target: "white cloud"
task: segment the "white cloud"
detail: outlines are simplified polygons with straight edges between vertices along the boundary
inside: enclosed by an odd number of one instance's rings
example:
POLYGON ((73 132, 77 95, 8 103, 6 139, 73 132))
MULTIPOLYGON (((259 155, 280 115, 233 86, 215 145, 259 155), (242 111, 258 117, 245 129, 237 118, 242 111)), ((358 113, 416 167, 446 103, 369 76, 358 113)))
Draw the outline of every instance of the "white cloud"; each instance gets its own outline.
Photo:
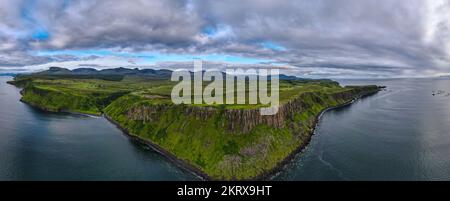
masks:
MULTIPOLYGON (((86 1, 78 0, 63 1, 41 0, 32 4, 25 0, 4 0, 0 6, 0 66, 33 66, 31 68, 53 65, 76 67, 86 61, 75 58, 63 61, 47 56, 38 56, 28 53, 32 51, 73 49, 83 50, 102 49, 112 49, 129 52, 144 51, 157 51, 161 53, 182 54, 219 54, 266 59, 298 68, 298 72, 327 76, 392 76, 435 75, 448 72, 450 64, 450 3, 446 0, 415 0, 403 1, 381 0, 323 0, 319 1, 301 0, 280 1, 276 0, 248 0, 237 3, 232 0, 201 1, 197 0, 149 0, 145 1, 95 0, 86 1), (38 28, 48 32, 49 36, 48 40, 36 40, 31 35, 38 28), (263 48, 260 44, 269 41, 279 45, 289 51, 278 51, 268 48, 263 48), (208 33, 204 32, 206 28, 214 29, 208 33)), ((105 57, 91 61, 100 66, 118 66, 143 64, 127 58, 105 57)))

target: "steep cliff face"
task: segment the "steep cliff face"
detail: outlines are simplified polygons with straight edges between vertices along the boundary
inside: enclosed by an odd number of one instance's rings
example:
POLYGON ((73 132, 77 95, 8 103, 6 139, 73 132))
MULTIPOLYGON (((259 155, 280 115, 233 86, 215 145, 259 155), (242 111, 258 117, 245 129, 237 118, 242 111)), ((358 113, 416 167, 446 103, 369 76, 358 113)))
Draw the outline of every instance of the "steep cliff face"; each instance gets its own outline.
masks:
POLYGON ((66 94, 58 91, 47 89, 37 87, 32 85, 29 85, 22 90, 22 101, 46 111, 59 112, 65 111, 68 112, 76 112, 97 115, 101 113, 99 108, 97 106, 95 100, 88 97, 78 96, 70 94, 66 94))
POLYGON ((377 86, 343 88, 334 86, 317 89, 312 92, 303 92, 282 103, 277 114, 270 116, 261 116, 258 108, 233 109, 235 107, 213 106, 173 105, 170 100, 162 96, 143 95, 139 93, 128 93, 121 91, 106 91, 100 86, 100 90, 92 91, 87 88, 80 88, 84 91, 68 90, 62 85, 57 83, 42 85, 37 82, 23 82, 22 100, 30 104, 48 111, 65 111, 92 114, 100 114, 104 112, 106 116, 130 134, 158 146, 163 152, 193 167, 213 179, 236 180, 250 179, 270 172, 298 150, 306 145, 310 139, 316 118, 324 109, 346 103, 356 98, 379 91, 377 86))
MULTIPOLYGON (((310 92, 302 94, 284 104, 280 105, 278 113, 274 115, 265 116, 261 115, 259 109, 224 109, 212 107, 185 106, 182 111, 182 115, 191 116, 198 120, 205 121, 219 114, 223 120, 221 126, 229 132, 232 133, 248 133, 257 126, 261 124, 277 128, 282 128, 295 119, 295 114, 301 112, 308 110, 316 104, 320 105, 335 101, 337 105, 368 94, 376 92, 378 88, 374 86, 369 86, 365 88, 355 88, 351 90, 330 94, 319 94, 310 92)), ((147 122, 156 122, 160 120, 160 115, 170 109, 174 105, 138 105, 128 109, 126 117, 132 120, 147 122)))
MULTIPOLYGON (((335 82, 327 80, 281 80, 280 87, 280 99, 282 103, 277 114, 270 116, 261 116, 258 107, 244 105, 230 106, 225 105, 211 106, 173 105, 169 98, 174 83, 168 81, 143 79, 143 77, 129 77, 120 81, 115 81, 115 76, 66 76, 56 76, 52 71, 51 76, 38 74, 18 77, 9 83, 25 88, 22 91, 22 100, 34 106, 50 111, 65 111, 92 114, 104 114, 111 120, 132 136, 137 137, 156 147, 163 153, 189 165, 213 179, 236 180, 249 179, 264 175, 278 167, 288 158, 308 143, 315 125, 316 118, 324 109, 345 104, 356 98, 379 91, 377 86, 353 87, 342 88, 335 82)), ((86 72, 85 68, 72 73, 86 72)), ((53 69, 58 75, 61 69, 53 69)), ((130 72, 125 69, 117 69, 121 71, 130 72)))
POLYGON ((229 109, 225 107, 205 107, 165 104, 157 104, 144 98, 132 95, 121 97, 106 108, 105 112, 108 116, 131 134, 151 142, 163 148, 181 160, 197 168, 211 177, 217 179, 248 179, 265 174, 274 168, 300 147, 306 146, 314 126, 315 119, 321 111, 327 108, 347 103, 356 98, 378 92, 378 87, 372 86, 351 88, 334 93, 308 92, 300 95, 281 105, 277 114, 272 116, 261 116, 258 109, 229 109))
POLYGON ((95 115, 101 115, 103 108, 111 102, 126 93, 121 92, 115 93, 96 93, 89 95, 80 95, 73 93, 68 93, 54 89, 36 86, 32 84, 28 83, 23 86, 22 95, 22 101, 46 111, 57 112, 66 112, 81 113, 95 115))

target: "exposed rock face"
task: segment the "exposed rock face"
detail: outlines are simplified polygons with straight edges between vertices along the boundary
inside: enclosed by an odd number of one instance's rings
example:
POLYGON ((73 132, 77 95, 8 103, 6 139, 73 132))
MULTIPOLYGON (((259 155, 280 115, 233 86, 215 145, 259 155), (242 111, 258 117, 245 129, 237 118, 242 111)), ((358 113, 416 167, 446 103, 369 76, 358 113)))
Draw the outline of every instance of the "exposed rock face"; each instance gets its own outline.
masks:
POLYGON ((225 117, 227 120, 227 130, 234 132, 241 132, 246 133, 250 131, 256 126, 260 124, 265 124, 272 127, 283 127, 284 123, 285 114, 284 113, 283 106, 281 106, 279 111, 277 114, 270 116, 264 116, 260 115, 259 109, 245 110, 227 110, 225 113, 225 117))
MULTIPOLYGON (((258 125, 263 124, 270 126, 270 127, 281 128, 285 126, 287 122, 293 122, 288 120, 294 120, 294 114, 305 110, 312 106, 304 99, 308 99, 314 103, 322 104, 323 100, 318 96, 313 93, 303 93, 298 97, 284 104, 280 105, 278 113, 274 115, 268 116, 260 115, 260 109, 222 109, 211 107, 183 106, 182 112, 180 115, 190 116, 202 121, 212 118, 216 115, 221 115, 224 121, 224 125, 221 125, 228 131, 234 133, 247 133, 249 132, 258 125)), ((129 119, 147 122, 158 121, 160 114, 164 113, 171 107, 178 107, 180 106, 168 105, 156 105, 152 106, 147 105, 143 106, 138 106, 134 107, 126 112, 129 119)), ((343 103, 348 102, 356 98, 378 91, 378 87, 371 90, 363 90, 356 88, 351 90, 329 95, 328 97, 343 103)))
POLYGON ((169 105, 158 105, 150 106, 146 105, 144 106, 134 107, 127 111, 127 117, 132 120, 135 120, 147 122, 158 121, 159 119, 160 114, 164 112, 168 109, 169 105))

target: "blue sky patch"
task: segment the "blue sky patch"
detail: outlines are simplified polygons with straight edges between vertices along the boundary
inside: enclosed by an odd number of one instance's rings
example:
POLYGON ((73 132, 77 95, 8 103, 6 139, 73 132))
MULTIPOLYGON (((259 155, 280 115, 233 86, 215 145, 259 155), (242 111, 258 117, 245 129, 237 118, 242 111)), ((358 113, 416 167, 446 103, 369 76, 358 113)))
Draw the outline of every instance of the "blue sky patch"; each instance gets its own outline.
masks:
POLYGON ((201 54, 197 55, 189 54, 164 54, 156 52, 141 52, 137 53, 123 52, 117 52, 109 50, 58 50, 56 51, 38 51, 32 52, 34 55, 41 56, 72 55, 77 57, 100 56, 112 56, 121 57, 127 59, 135 58, 147 63, 152 63, 168 61, 180 62, 185 61, 192 61, 195 59, 201 59, 207 61, 223 62, 241 64, 258 64, 262 63, 273 62, 272 60, 257 58, 246 57, 236 56, 221 54, 201 54))
POLYGON ((212 26, 208 26, 203 29, 203 33, 209 36, 210 36, 214 35, 217 31, 218 30, 214 27, 212 26))
POLYGON ((50 35, 51 34, 47 31, 42 29, 39 29, 35 31, 32 34, 32 38, 36 40, 45 40, 49 39, 50 35))
POLYGON ((269 49, 277 51, 285 51, 286 49, 286 48, 276 43, 270 41, 267 41, 260 43, 263 47, 269 49))

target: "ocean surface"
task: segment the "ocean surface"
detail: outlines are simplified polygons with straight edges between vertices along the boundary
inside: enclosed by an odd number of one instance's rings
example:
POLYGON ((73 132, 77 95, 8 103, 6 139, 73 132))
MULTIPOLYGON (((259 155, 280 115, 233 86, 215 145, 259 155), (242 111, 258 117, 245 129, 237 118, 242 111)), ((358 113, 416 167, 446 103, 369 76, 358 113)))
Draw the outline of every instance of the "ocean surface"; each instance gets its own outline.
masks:
MULTIPOLYGON (((369 84, 386 85, 387 89, 375 95, 362 99, 347 107, 327 112, 322 117, 309 146, 278 174, 272 179, 277 180, 450 180, 450 79, 436 79, 351 80, 341 80, 342 85, 369 84)), ((161 155, 131 140, 113 125, 103 118, 41 112, 19 101, 20 99, 19 89, 5 83, 12 77, 0 77, 0 180, 194 180, 198 178, 174 165, 161 155)))
POLYGON ((90 117, 79 115, 48 113, 40 111, 20 102, 20 89, 5 83, 12 77, 0 77, 0 180, 192 180, 197 178, 175 166, 164 157, 127 137, 118 129, 104 118, 90 117))
POLYGON ((355 85, 374 84, 387 86, 386 90, 375 95, 362 99, 347 107, 327 112, 322 117, 310 144, 282 173, 274 179, 279 180, 392 180, 450 180, 450 79, 438 78, 434 79, 405 79, 383 80, 346 80, 338 81, 343 85, 355 85))

